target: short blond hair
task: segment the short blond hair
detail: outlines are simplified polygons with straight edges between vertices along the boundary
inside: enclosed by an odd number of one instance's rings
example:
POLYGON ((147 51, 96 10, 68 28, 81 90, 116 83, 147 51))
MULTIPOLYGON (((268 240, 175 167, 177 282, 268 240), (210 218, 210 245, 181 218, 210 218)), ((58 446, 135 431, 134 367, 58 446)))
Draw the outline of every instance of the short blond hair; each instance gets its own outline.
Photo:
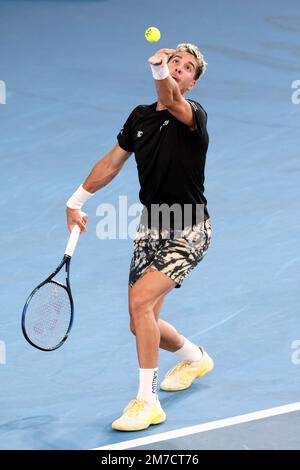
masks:
POLYGON ((206 69, 207 63, 205 62, 203 54, 202 54, 197 46, 189 43, 183 43, 177 45, 175 53, 169 58, 169 60, 178 52, 185 52, 189 53, 195 57, 197 64, 197 68, 195 72, 195 80, 198 80, 201 75, 203 75, 206 69))

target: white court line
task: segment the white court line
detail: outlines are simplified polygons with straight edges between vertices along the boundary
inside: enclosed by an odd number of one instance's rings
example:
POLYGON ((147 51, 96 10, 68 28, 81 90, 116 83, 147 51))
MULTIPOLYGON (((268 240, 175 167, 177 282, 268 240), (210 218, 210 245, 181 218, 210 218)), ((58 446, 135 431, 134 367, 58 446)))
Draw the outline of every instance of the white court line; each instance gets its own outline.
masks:
POLYGON ((172 431, 157 434, 145 437, 129 440, 92 449, 93 450, 113 450, 115 449, 122 450, 163 441, 170 439, 213 430, 243 423, 257 420, 300 410, 300 402, 299 402, 289 404, 264 410, 254 412, 237 416, 209 422, 198 425, 191 426, 172 431))

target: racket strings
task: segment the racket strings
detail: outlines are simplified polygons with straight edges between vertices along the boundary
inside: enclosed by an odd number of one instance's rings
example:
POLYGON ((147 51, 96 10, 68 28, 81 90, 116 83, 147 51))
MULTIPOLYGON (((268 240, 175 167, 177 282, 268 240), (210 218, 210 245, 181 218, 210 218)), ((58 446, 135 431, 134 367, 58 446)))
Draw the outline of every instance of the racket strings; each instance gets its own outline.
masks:
POLYGON ((52 281, 50 281, 37 290, 31 299, 27 307, 25 322, 26 332, 30 340, 38 346, 46 349, 55 347, 63 340, 69 329, 72 314, 71 309, 71 303, 66 289, 52 281))

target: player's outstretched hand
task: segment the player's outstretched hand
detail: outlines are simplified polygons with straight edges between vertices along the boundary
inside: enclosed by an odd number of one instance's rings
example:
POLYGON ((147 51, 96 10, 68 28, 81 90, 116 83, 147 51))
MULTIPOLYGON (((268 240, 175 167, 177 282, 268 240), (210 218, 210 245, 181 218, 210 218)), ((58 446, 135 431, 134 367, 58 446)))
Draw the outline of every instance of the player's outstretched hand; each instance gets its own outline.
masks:
POLYGON ((172 49, 165 48, 159 50, 152 56, 148 59, 148 62, 153 65, 163 65, 167 64, 168 58, 168 56, 174 54, 176 50, 172 49))

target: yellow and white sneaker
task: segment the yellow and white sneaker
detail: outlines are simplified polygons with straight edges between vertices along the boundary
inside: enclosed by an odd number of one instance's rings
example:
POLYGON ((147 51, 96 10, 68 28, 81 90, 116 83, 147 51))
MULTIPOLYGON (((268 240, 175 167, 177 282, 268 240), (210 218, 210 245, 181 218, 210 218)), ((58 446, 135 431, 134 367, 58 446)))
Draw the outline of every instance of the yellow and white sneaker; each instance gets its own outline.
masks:
POLYGON ((123 411, 123 415, 112 423, 112 428, 117 430, 124 431, 136 431, 146 429, 153 424, 158 424, 166 420, 166 415, 160 405, 159 401, 154 405, 145 401, 141 399, 135 398, 129 402, 123 411))
POLYGON ((160 389, 167 391, 178 391, 186 389, 191 386, 195 379, 205 375, 205 374, 213 369, 214 365, 212 358, 208 355, 204 349, 200 348, 203 354, 202 359, 199 361, 191 362, 193 361, 183 361, 177 364, 172 368, 168 371, 164 379, 160 385, 160 389))

